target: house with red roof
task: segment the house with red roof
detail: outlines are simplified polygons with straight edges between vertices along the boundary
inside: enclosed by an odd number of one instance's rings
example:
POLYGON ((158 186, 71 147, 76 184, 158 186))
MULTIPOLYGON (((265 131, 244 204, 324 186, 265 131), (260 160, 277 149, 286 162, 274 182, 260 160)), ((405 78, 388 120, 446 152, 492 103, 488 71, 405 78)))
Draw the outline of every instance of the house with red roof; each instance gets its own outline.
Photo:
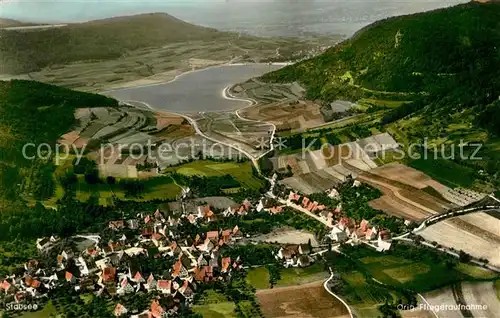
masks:
POLYGON ((238 226, 236 224, 232 231, 232 239, 236 240, 243 237, 243 233, 240 231, 238 226))
POLYGON ((170 294, 171 292, 171 280, 158 280, 157 283, 157 290, 163 293, 164 294, 170 294))
POLYGON ((19 303, 24 300, 26 296, 26 292, 18 292, 14 295, 14 299, 16 303, 19 303))
POLYGON ((87 255, 88 255, 94 258, 94 257, 98 256, 100 252, 98 247, 96 246, 92 246, 94 247, 90 247, 86 249, 87 255))
POLYGON ((118 303, 115 308, 114 311, 114 315, 117 317, 122 316, 120 315, 125 315, 128 311, 124 306, 118 303))
POLYGON ((269 213, 273 214, 277 214, 282 212, 283 210, 284 209, 280 206, 273 206, 275 207, 271 207, 269 210, 269 213))
POLYGON ((142 231, 141 235, 145 238, 150 238, 154 233, 154 228, 151 226, 147 226, 143 228, 142 231))
MULTIPOLYGON (((205 252, 209 252, 214 248, 216 244, 215 244, 212 239, 206 238, 204 242, 196 247, 199 251, 205 252)), ((218 245, 218 242, 217 243, 218 245)))
POLYGON ((230 267, 231 263, 231 259, 230 257, 226 257, 221 259, 221 273, 227 273, 230 267))
POLYGON ((116 268, 112 267, 107 267, 103 269, 103 271, 102 278, 104 282, 107 282, 114 281, 116 274, 116 268))
POLYGON ((195 224, 197 220, 197 217, 195 215, 191 214, 190 214, 186 217, 187 219, 191 224, 195 224))
POLYGON ((14 290, 14 286, 6 280, 4 280, 1 285, 1 287, 5 293, 6 294, 12 293, 14 290))
POLYGON ((151 304, 151 313, 152 317, 159 318, 161 318, 163 315, 165 311, 158 301, 159 300, 153 300, 151 304))
POLYGON ((373 239, 377 238, 377 228, 375 227, 371 227, 373 228, 370 228, 366 231, 365 236, 366 240, 375 240, 373 239))
POLYGON ((67 282, 74 283, 76 282, 76 277, 70 272, 66 271, 65 274, 65 278, 67 282))
POLYGON ((363 232, 367 232, 369 228, 369 224, 370 225, 368 221, 364 219, 361 222, 359 227, 362 231, 363 232))
POLYGON ((144 285, 144 286, 148 292, 153 290, 156 289, 157 283, 156 279, 154 278, 153 274, 150 274, 144 285))
POLYGON ((134 287, 132 286, 126 276, 120 281, 120 285, 117 291, 118 294, 121 295, 129 293, 131 293, 134 291, 134 287))
MULTIPOLYGON (((346 217, 342 217, 339 221, 337 225, 340 229, 347 232, 347 230, 351 231, 352 232, 352 228, 355 228, 356 223, 353 219, 346 217)), ((352 233, 347 233, 350 235, 352 233)))
POLYGON ((225 217, 234 216, 237 212, 240 207, 239 205, 232 205, 227 208, 227 209, 223 211, 223 216, 225 217))
POLYGON ((108 225, 109 228, 116 231, 120 229, 124 228, 124 220, 117 220, 113 221, 110 221, 108 225))
POLYGON ((181 294, 189 300, 194 296, 194 290, 187 279, 185 279, 183 285, 178 288, 177 292, 181 293, 181 294))
POLYGON ((218 241, 219 237, 219 232, 217 231, 210 231, 206 233, 206 238, 211 240, 218 241))
POLYGON ((300 199, 301 196, 298 194, 290 191, 290 193, 288 197, 288 200, 294 202, 294 203, 298 203, 300 199))
POLYGON ((140 272, 136 272, 132 278, 131 279, 133 282, 138 283, 143 283, 145 281, 143 277, 140 272))
POLYGON ((308 204, 309 206, 310 201, 308 197, 303 197, 302 202, 302 206, 305 208, 307 208, 308 204))

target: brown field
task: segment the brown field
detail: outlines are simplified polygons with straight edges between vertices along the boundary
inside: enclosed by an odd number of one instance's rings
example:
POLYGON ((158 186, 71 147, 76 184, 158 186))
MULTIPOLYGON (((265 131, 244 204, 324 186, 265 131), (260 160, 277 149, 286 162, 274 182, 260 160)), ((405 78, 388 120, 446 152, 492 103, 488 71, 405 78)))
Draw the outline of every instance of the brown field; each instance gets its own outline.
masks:
POLYGON ((323 280, 311 283, 302 285, 262 290, 257 290, 257 295, 263 312, 266 317, 290 317, 311 318, 316 317, 320 318, 329 317, 341 317, 345 318, 349 317, 347 309, 344 305, 326 291, 323 286, 323 280))
POLYGON ((194 135, 194 130, 191 125, 187 124, 178 125, 172 124, 173 125, 169 125, 164 129, 159 132, 155 133, 151 133, 151 135, 160 138, 164 138, 170 140, 177 140, 183 138, 189 137, 194 135))
POLYGON ((391 164, 373 169, 360 175, 359 180, 371 185, 381 190, 385 194, 380 198, 369 203, 374 208, 385 211, 390 214, 402 217, 407 220, 420 221, 434 214, 441 213, 455 206, 451 203, 435 195, 432 195, 422 190, 432 184, 437 183, 426 175, 416 170, 400 164, 391 164))
POLYGON ((165 114, 157 113, 156 112, 155 117, 157 121, 157 125, 156 127, 159 131, 171 125, 180 125, 184 122, 185 118, 178 116, 170 116, 165 114))
POLYGON ((395 195, 387 194, 369 203, 370 206, 378 210, 386 211, 389 214, 398 216, 408 220, 418 221, 427 218, 430 214, 427 212, 417 208, 403 201, 398 199, 395 195))
POLYGON ((58 141, 60 144, 69 146, 73 144, 74 142, 80 138, 80 136, 77 132, 73 131, 72 131, 70 132, 69 132, 60 137, 59 141, 58 141))
POLYGON ((430 181, 434 181, 430 177, 421 172, 417 170, 401 164, 387 164, 371 171, 372 173, 391 180, 397 181, 415 188, 422 189, 428 187, 430 181))
POLYGON ((270 122, 276 125, 278 131, 290 129, 296 131, 306 130, 307 129, 316 127, 325 123, 322 115, 320 112, 320 106, 309 101, 302 101, 298 104, 290 105, 289 101, 284 101, 253 107, 249 107, 241 111, 240 110, 240 115, 248 119, 259 120, 270 122))
POLYGON ((422 191, 415 188, 413 192, 404 192, 403 189, 393 184, 390 180, 375 176, 369 173, 365 173, 358 177, 359 180, 379 189, 384 193, 384 196, 372 202, 372 205, 387 212, 410 220, 417 221, 422 220, 433 214, 437 214, 444 211, 444 209, 435 210, 435 205, 428 206, 423 202, 418 202, 420 197, 428 197, 431 196, 422 191))

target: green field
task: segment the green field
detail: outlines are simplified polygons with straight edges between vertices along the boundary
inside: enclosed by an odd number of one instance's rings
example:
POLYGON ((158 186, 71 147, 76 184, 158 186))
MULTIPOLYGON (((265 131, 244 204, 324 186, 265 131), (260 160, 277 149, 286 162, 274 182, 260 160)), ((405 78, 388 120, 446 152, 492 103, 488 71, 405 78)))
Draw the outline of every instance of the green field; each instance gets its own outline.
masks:
POLYGON ((257 267, 248 271, 247 276, 246 278, 248 283, 257 289, 268 289, 270 284, 269 285, 269 280, 270 278, 268 269, 265 267, 257 267))
MULTIPOLYGON (((98 198, 100 204, 104 206, 111 204, 111 200, 114 194, 118 199, 126 200, 125 192, 117 184, 113 185, 110 185, 103 183, 92 185, 87 184, 83 179, 80 175, 77 187, 76 197, 78 200, 83 202, 88 200, 92 197, 98 198)), ((140 198, 133 198, 137 201, 147 201, 157 199, 174 199, 180 194, 181 188, 166 178, 152 178, 144 180, 145 186, 145 191, 142 193, 140 198)), ((46 200, 46 205, 55 205, 55 201, 61 198, 64 194, 62 187, 58 186, 56 189, 56 195, 47 201, 46 200)))
POLYGON ((401 258, 396 256, 379 254, 381 256, 375 256, 365 257, 359 260, 360 264, 373 278, 382 283, 396 287, 408 288, 417 291, 424 291, 436 287, 448 285, 458 281, 464 278, 463 274, 456 270, 447 268, 444 264, 436 263, 419 262, 401 258))
MULTIPOLYGON (((281 278, 277 282, 275 286, 280 287, 300 285, 320 280, 325 280, 329 277, 329 273, 325 271, 323 263, 315 263, 310 266, 303 268, 280 268, 280 274, 281 278)), ((250 269, 247 274, 246 278, 248 283, 257 289, 268 289, 270 286, 269 281, 270 277, 268 269, 263 266, 250 269)))
POLYGON ((245 188, 258 189, 262 186, 262 180, 254 176, 252 172, 252 166, 251 162, 237 163, 233 162, 219 163, 211 161, 200 160, 163 170, 166 172, 175 172, 189 176, 195 175, 208 177, 213 176, 220 176, 228 174, 232 175, 237 181, 241 183, 245 188))
MULTIPOLYGON (((78 181, 75 186, 76 188, 76 198, 83 202, 88 200, 92 197, 98 198, 99 204, 106 206, 110 204, 113 196, 126 201, 125 192, 119 184, 121 178, 116 178, 116 184, 110 185, 104 181, 97 184, 89 184, 85 182, 83 175, 77 175, 78 181)), ((139 198, 134 198, 134 200, 141 201, 147 201, 157 199, 172 199, 177 197, 181 193, 181 188, 175 184, 172 178, 168 177, 152 177, 152 178, 140 180, 144 183, 144 191, 139 198)), ((67 159, 59 161, 54 174, 56 183, 55 192, 54 196, 43 202, 47 206, 55 207, 57 200, 62 198, 64 194, 64 190, 58 181, 61 176, 65 175, 65 173, 73 170, 72 161, 75 157, 71 155, 67 159)))
POLYGON ((353 307, 360 317, 376 317, 380 316, 380 312, 377 307, 384 302, 383 293, 378 292, 377 288, 368 284, 364 275, 358 271, 350 271, 342 274, 342 278, 346 284, 348 292, 342 296, 346 297, 346 301, 353 307))
POLYGON ((449 160, 438 159, 436 160, 432 158, 430 153, 428 160, 420 159, 409 162, 409 166, 421 171, 425 173, 437 181, 452 188, 461 187, 471 188, 474 183, 475 177, 474 178, 475 173, 473 169, 455 163, 449 160))
POLYGON ((497 297, 500 301, 500 278, 498 281, 497 279, 494 283, 494 284, 496 291, 497 297))
POLYGON ((205 318, 217 318, 224 317, 222 318, 237 317, 234 313, 235 305, 233 302, 228 301, 214 304, 198 305, 193 306, 193 312, 200 314, 205 318))
POLYGON ((51 301, 49 301, 42 310, 37 311, 33 312, 24 312, 18 317, 23 318, 44 318, 53 316, 56 314, 56 310, 54 306, 51 301))
POLYGON ((497 278, 499 278, 499 274, 483 268, 469 264, 464 263, 460 263, 456 265, 455 269, 460 272, 475 279, 483 280, 489 280, 497 278))
POLYGON ((305 284, 311 282, 321 280, 326 280, 329 276, 329 272, 325 271, 323 263, 315 263, 310 266, 303 268, 285 268, 280 271, 281 279, 277 282, 276 286, 280 287, 305 284))
POLYGON ((363 98, 356 102, 363 106, 375 106, 391 108, 395 108, 399 107, 404 104, 411 102, 409 101, 385 100, 369 98, 363 98))
POLYGON ((236 317, 235 312, 234 314, 235 305, 233 302, 228 300, 226 296, 217 292, 213 290, 206 290, 201 297, 197 304, 192 307, 193 311, 201 315, 205 318, 218 318, 220 317, 225 318, 236 317))

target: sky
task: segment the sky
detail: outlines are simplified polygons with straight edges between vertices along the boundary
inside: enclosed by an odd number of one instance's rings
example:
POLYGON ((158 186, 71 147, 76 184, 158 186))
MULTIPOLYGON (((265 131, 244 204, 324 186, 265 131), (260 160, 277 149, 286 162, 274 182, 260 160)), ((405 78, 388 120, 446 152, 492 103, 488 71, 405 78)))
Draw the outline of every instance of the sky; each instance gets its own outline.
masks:
POLYGON ((224 0, 149 0, 142 1, 134 0, 0 0, 0 17, 32 22, 79 22, 122 15, 142 13, 167 10, 171 7, 184 7, 201 3, 209 3, 224 2, 224 0))
MULTIPOLYGON (((0 0, 0 17, 21 20, 29 22, 79 22, 108 17, 116 16, 169 10, 170 8, 195 6, 200 4, 224 3, 226 0, 118 0, 0 0)), ((249 0, 253 2, 261 1, 263 0, 249 0)), ((232 1, 243 1, 241 0, 229 0, 232 1)))
POLYGON ((391 16, 419 12, 464 2, 469 0, 0 0, 0 17, 18 20, 25 22, 59 23, 72 22, 81 22, 118 16, 155 12, 165 12, 191 23, 211 27, 222 30, 247 33, 262 36, 300 36, 304 34, 332 34, 349 35, 370 23, 391 16))
MULTIPOLYGON (((320 7, 324 4, 326 8, 336 4, 342 7, 361 7, 366 6, 372 8, 387 6, 387 3, 392 3, 400 7, 410 7, 431 2, 431 6, 437 7, 450 2, 464 2, 459 0, 0 0, 0 17, 32 22, 79 22, 116 16, 153 12, 166 12, 182 16, 197 15, 199 11, 205 9, 209 12, 215 8, 230 4, 237 8, 240 6, 258 11, 259 8, 268 8, 272 6, 294 5, 298 7, 306 8, 310 5, 315 8, 320 7), (191 13, 188 11, 197 11, 191 13)), ((428 8, 429 4, 422 7, 428 8)))

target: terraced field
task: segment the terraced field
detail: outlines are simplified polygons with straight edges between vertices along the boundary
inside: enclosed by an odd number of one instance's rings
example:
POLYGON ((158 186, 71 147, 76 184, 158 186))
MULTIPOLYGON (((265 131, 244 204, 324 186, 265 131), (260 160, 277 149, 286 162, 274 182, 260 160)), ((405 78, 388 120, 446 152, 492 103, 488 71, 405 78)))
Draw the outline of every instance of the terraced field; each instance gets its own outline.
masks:
POLYGON ((155 115, 147 110, 143 110, 133 107, 123 105, 119 108, 103 108, 79 109, 75 116, 78 120, 79 124, 74 130, 61 137, 60 142, 71 146, 82 147, 94 141, 98 143, 103 142, 110 142, 114 144, 121 144, 123 149, 128 149, 127 145, 134 143, 147 143, 148 140, 153 144, 161 140, 161 137, 154 136, 173 125, 164 123, 167 121, 160 115, 155 115), (162 121, 160 126, 158 123, 158 118, 162 121))
POLYGON ((266 152, 270 147, 270 142, 274 126, 263 122, 243 119, 239 117, 234 113, 230 112, 217 112, 215 113, 202 113, 196 120, 199 129, 207 136, 224 143, 230 144, 251 154, 258 157, 266 152))
POLYGON ((290 167, 294 175, 279 181, 282 183, 305 194, 320 192, 333 187, 344 181, 349 176, 356 177, 361 174, 377 167, 377 164, 369 157, 365 151, 367 144, 374 144, 370 149, 390 149, 398 146, 388 134, 382 134, 371 138, 371 142, 363 139, 356 142, 352 142, 340 145, 323 147, 323 149, 310 151, 309 149, 300 154, 282 155, 270 158, 275 170, 281 171, 288 170, 290 167))
POLYGON ((287 84, 273 84, 263 83, 254 78, 244 83, 233 86, 231 90, 232 95, 239 98, 247 98, 259 102, 258 106, 246 108, 240 111, 240 115, 246 118, 270 122, 276 125, 278 131, 287 130, 304 130, 310 128, 316 127, 325 123, 323 116, 320 111, 320 106, 310 101, 304 101, 303 98, 304 89, 297 83, 287 84))

